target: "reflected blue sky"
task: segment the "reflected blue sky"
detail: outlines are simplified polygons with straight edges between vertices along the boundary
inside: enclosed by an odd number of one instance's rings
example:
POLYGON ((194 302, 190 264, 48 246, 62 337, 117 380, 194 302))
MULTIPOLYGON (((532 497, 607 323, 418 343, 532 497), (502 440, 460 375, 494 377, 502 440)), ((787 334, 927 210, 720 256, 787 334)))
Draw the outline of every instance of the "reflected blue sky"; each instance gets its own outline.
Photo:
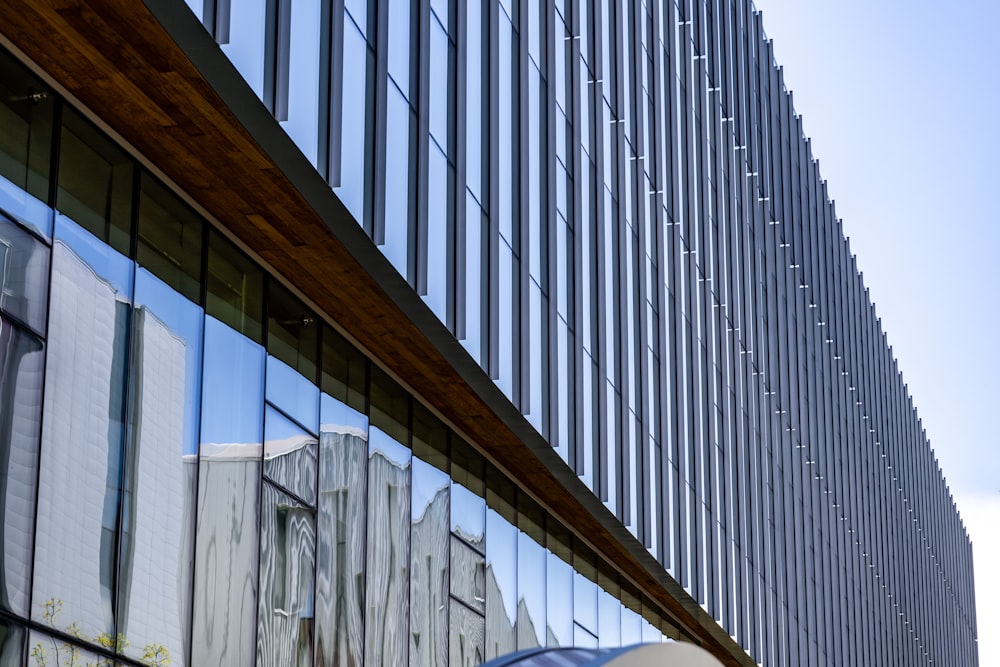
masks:
POLYGON ((220 444, 260 444, 262 439, 264 348, 209 315, 205 317, 205 334, 203 400, 201 442, 220 444))
POLYGON ((368 425, 368 417, 325 393, 320 396, 321 430, 338 432, 346 428, 355 430, 363 434, 367 439, 368 425))
POLYGON ((258 97, 263 98, 264 78, 265 13, 266 0, 231 0, 229 43, 221 45, 222 50, 233 63, 258 97))
POLYGON ((319 423, 319 391, 315 384, 280 360, 269 355, 266 364, 266 395, 267 399, 312 432, 317 434, 319 423))
POLYGON ((185 455, 197 453, 199 417, 199 385, 201 365, 201 351, 203 312, 201 308, 186 299, 140 266, 136 274, 135 297, 136 307, 145 307, 175 335, 184 341, 185 357, 184 421, 182 450, 185 455))
POLYGON ((0 208, 22 221, 27 226, 47 238, 51 238, 53 213, 51 209, 42 202, 16 186, 7 179, 0 175, 0 208))
POLYGON ((56 213, 55 228, 55 237, 62 241, 99 276, 107 282, 116 290, 119 298, 131 301, 134 263, 98 239, 67 216, 56 213))
POLYGON ((485 531, 485 500, 459 484, 453 483, 451 492, 452 496, 451 509, 451 530, 468 541, 481 544, 485 531))
POLYGON ((411 505, 412 519, 414 523, 422 519, 430 504, 441 490, 448 488, 450 481, 448 475, 429 464, 417 458, 413 458, 411 463, 412 479, 412 496, 411 505))
POLYGON ((281 125, 313 165, 317 165, 319 96, 321 4, 318 0, 298 0, 290 5, 290 51, 288 92, 289 96, 287 119, 281 125))
POLYGON ((369 431, 369 450, 370 454, 381 453, 386 459, 404 468, 409 463, 412 455, 411 450, 396 441, 379 429, 375 427, 371 427, 369 431))

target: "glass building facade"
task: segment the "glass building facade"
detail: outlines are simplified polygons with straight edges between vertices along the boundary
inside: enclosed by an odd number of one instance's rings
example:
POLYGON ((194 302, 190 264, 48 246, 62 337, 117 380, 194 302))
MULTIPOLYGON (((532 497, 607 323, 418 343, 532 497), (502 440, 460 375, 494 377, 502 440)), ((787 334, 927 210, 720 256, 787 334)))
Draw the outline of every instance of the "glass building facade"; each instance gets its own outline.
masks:
MULTIPOLYGON (((169 73, 173 57, 139 48, 148 12, 191 58, 266 154, 274 142, 292 140, 293 185, 341 204, 392 275, 371 270, 390 289, 407 289, 418 330, 438 327, 460 347, 466 375, 494 387, 492 410, 555 453, 543 463, 597 502, 601 520, 662 584, 651 591, 572 516, 556 511, 501 453, 445 417, 447 400, 392 373, 393 361, 369 351, 341 314, 317 307, 304 274, 277 270, 255 240, 216 220, 203 194, 162 176, 158 158, 122 139, 101 112, 72 97, 73 80, 3 27, 0 63, 0 665, 474 665, 519 649, 548 646, 606 648, 669 639, 702 642, 729 665, 977 664, 971 546, 850 250, 756 12, 748 0, 148 0, 137 12, 132 48, 88 25, 112 25, 115 0, 93 12, 58 17, 87 41, 169 73)), ((285 235, 306 265, 314 256, 292 220, 285 235)), ((134 105, 136 119, 184 116, 175 108, 134 105)))

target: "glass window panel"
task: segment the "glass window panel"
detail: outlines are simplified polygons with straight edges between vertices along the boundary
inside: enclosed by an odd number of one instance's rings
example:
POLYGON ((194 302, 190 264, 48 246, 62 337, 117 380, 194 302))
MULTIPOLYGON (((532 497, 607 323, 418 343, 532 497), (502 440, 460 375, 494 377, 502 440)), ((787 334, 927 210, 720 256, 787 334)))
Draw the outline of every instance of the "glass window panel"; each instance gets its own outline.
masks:
POLYGON ((466 17, 467 21, 466 68, 466 96, 467 184, 472 194, 479 202, 483 202, 483 100, 484 96, 483 81, 483 68, 484 64, 483 49, 483 0, 473 0, 467 3, 466 17))
POLYGON ((573 570, 570 564, 555 554, 548 552, 546 556, 547 561, 546 566, 546 645, 550 647, 561 646, 572 646, 574 641, 573 624, 573 570))
MULTIPOLYGON (((102 660, 99 656, 76 645, 46 634, 33 630, 29 634, 28 662, 34 666, 56 667, 109 664, 107 660, 102 660)), ((62 615, 54 611, 53 619, 50 624, 54 627, 62 615)))
POLYGON ((482 365, 482 350, 483 292, 484 265, 483 239, 488 233, 485 215, 471 192, 466 192, 466 248, 464 285, 465 299, 465 336, 462 343, 475 360, 482 365))
POLYGON ((449 33, 452 32, 450 16, 450 5, 449 0, 431 0, 431 8, 437 18, 449 33))
POLYGON ((128 255, 130 247, 130 237, 134 162, 99 130, 75 112, 68 109, 64 112, 60 146, 57 209, 119 252, 128 255))
POLYGON ((265 416, 264 462, 264 473, 266 477, 297 496, 310 505, 314 505, 316 496, 317 450, 317 438, 268 405, 265 416))
POLYGON ((408 100, 410 95, 411 50, 410 46, 411 36, 414 31, 414 21, 411 17, 411 0, 391 0, 387 3, 388 25, 388 73, 408 100))
POLYGON ((252 664, 255 653, 254 641, 256 628, 259 544, 258 533, 258 497, 261 470, 259 447, 235 446, 210 449, 203 444, 199 467, 197 531, 195 564, 192 665, 224 664, 252 664))
POLYGON ((410 451, 373 426, 369 432, 369 443, 367 547, 367 565, 365 629, 365 663, 372 665, 401 665, 406 663, 408 641, 409 615, 410 469, 410 451))
POLYGON ((6 622, 0 622, 0 667, 19 667, 23 664, 22 660, 24 651, 25 629, 19 626, 10 624, 6 622))
POLYGON ((486 506, 485 499, 475 494, 460 484, 454 483, 452 489, 451 530, 474 548, 481 552, 485 549, 486 506))
POLYGON ((288 104, 287 119, 280 124, 314 167, 318 165, 319 110, 321 34, 321 0, 291 2, 290 15, 290 38, 289 71, 294 74, 289 77, 288 104))
POLYGON ((263 273, 247 256, 215 230, 210 230, 207 273, 207 295, 206 312, 256 342, 262 342, 263 302, 263 273))
POLYGON ((543 342, 548 348, 548 340, 543 341, 542 329, 542 319, 548 317, 548 308, 542 308, 545 304, 540 289, 534 280, 529 280, 529 324, 528 328, 529 340, 529 375, 528 379, 529 387, 529 397, 527 415, 528 420, 540 434, 544 431, 543 405, 548 403, 543 387, 547 388, 547 383, 543 383, 544 370, 547 366, 547 355, 543 355, 543 342))
POLYGON ((310 667, 314 665, 313 654, 314 606, 313 601, 314 568, 316 547, 316 527, 313 512, 298 503, 269 484, 264 484, 262 492, 261 520, 260 585, 258 608, 257 666, 310 667))
POLYGON ((355 22, 362 35, 367 34, 367 26, 369 10, 368 5, 368 0, 345 0, 344 4, 347 11, 347 20, 355 22))
POLYGON ((137 262, 191 301, 198 303, 201 299, 200 289, 202 256, 203 220, 175 195, 153 179, 149 174, 143 173, 141 184, 137 233, 138 237, 137 262))
POLYGON ((546 632, 546 553, 543 547, 531 537, 523 532, 517 531, 517 566, 518 612, 516 622, 516 629, 518 649, 541 647, 547 645, 546 632))
POLYGON ((446 667, 448 661, 449 543, 449 493, 450 481, 447 474, 416 457, 411 462, 412 486, 412 520, 410 544, 410 631, 409 656, 410 664, 446 667))
POLYGON ((268 355, 266 365, 266 399, 281 409, 313 433, 317 433, 319 422, 319 389, 311 380, 307 379, 286 364, 272 356, 268 355))
POLYGON ((317 375, 318 347, 318 325, 316 317, 306 306, 282 286, 272 281, 269 287, 268 306, 268 352, 287 364, 310 382, 315 382, 317 375))
POLYGON ((449 639, 450 667, 475 667, 483 663, 485 659, 485 618, 460 604, 452 603, 449 610, 449 639))
POLYGON ((453 535, 450 539, 450 586, 451 594, 467 606, 480 613, 485 613, 485 559, 482 553, 470 548, 466 542, 453 535))
POLYGON ((641 623, 641 641, 644 643, 657 643, 662 641, 662 635, 659 629, 651 622, 646 618, 642 618, 641 623))
POLYGON ((643 620, 638 613, 626 607, 622 607, 621 612, 621 646, 629 646, 643 642, 642 624, 643 620))
POLYGON ((394 86, 389 85, 387 108, 386 168, 384 238, 380 249, 404 279, 409 276, 409 230, 412 224, 413 180, 411 174, 409 155, 413 152, 414 118, 408 102, 394 86))
POLYGON ((480 497, 484 496, 485 463, 482 455, 463 439, 454 434, 450 439, 451 461, 451 477, 456 484, 460 484, 472 493, 480 497))
POLYGON ((32 553, 33 521, 38 460, 38 443, 40 428, 44 355, 43 344, 34 337, 20 330, 5 319, 0 318, 0 513, 3 523, 3 538, 0 545, 0 606, 21 616, 28 616, 29 581, 32 553))
POLYGON ((316 569, 316 664, 359 665, 362 659, 364 642, 363 630, 365 569, 366 492, 368 449, 368 421, 365 415, 328 396, 323 394, 320 437, 320 456, 316 569))
POLYGON ((49 269, 50 251, 47 247, 0 214, 0 309, 23 322, 40 334, 44 335, 47 319, 49 269))
POLYGON ((431 18, 430 26, 429 84, 430 88, 429 111, 429 128, 431 135, 446 156, 451 152, 449 140, 451 108, 451 74, 449 66, 450 44, 448 35, 439 22, 431 18))
MULTIPOLYGON (((124 255, 116 251, 65 216, 57 215, 55 222, 55 246, 74 258, 76 265, 81 266, 90 273, 95 273, 99 282, 109 287, 118 294, 120 299, 130 299, 133 287, 134 264, 124 255)), ((50 317, 54 307, 50 303, 50 317)))
POLYGON ((508 18, 501 12, 499 31, 499 88, 498 92, 499 102, 499 145, 498 149, 499 187, 499 229, 501 236, 510 244, 512 240, 513 211, 517 203, 514 199, 513 152, 514 109, 513 105, 512 88, 515 72, 512 65, 513 47, 512 27, 508 18))
POLYGON ((611 648, 621 646, 621 603, 613 594, 602 588, 598 588, 598 635, 600 646, 611 648))
POLYGON ((529 239, 528 248, 528 257, 529 275, 537 282, 541 283, 541 267, 542 255, 546 248, 542 240, 543 236, 541 188, 542 173, 541 164, 542 141, 540 111, 540 74, 536 67, 529 65, 527 94, 528 100, 528 154, 527 158, 528 180, 528 218, 527 223, 529 239))
POLYGON ((598 628, 597 599, 597 586, 595 582, 579 572, 574 572, 573 600, 574 618, 575 622, 595 635, 598 628))
POLYGON ((449 222, 452 218, 451 209, 454 169, 448 164, 445 155, 432 143, 429 150, 428 167, 427 288, 424 300, 442 323, 447 323, 448 311, 447 307, 450 287, 448 279, 448 275, 454 264, 450 250, 452 234, 449 233, 449 222))
POLYGON ((128 275, 133 264, 68 221, 64 227, 95 245, 83 247, 100 255, 103 265, 96 267, 84 260, 61 239, 54 244, 51 286, 50 317, 41 453, 32 617, 64 630, 72 627, 90 638, 114 631, 112 603, 115 596, 116 527, 119 513, 127 363, 131 308, 127 295, 104 276, 105 271, 113 275, 128 275), (47 620, 46 604, 58 606, 62 612, 47 620))
POLYGON ((221 44, 222 51, 235 66, 259 99, 263 99, 265 54, 266 32, 266 0, 230 0, 230 11, 229 42, 221 44))
POLYGON ((47 238, 51 233, 51 214, 46 204, 49 198, 49 183, 54 97, 50 91, 21 65, 5 54, 0 54, 0 208, 24 222, 47 238))
POLYGON ((324 326, 322 338, 322 363, 321 384, 323 392, 358 411, 365 412, 367 408, 366 386, 367 382, 367 360, 363 354, 329 326, 324 326))
MULTIPOLYGON (((527 7, 528 12, 527 21, 528 41, 529 55, 537 65, 543 65, 541 58, 541 36, 544 32, 544 26, 541 22, 542 16, 539 5, 539 0, 528 0, 527 7)), ((522 22, 522 29, 525 27, 522 22)))
POLYGON ((579 625, 574 624, 574 646, 581 648, 598 648, 598 642, 597 637, 579 625))
POLYGON ((513 401, 514 328, 514 319, 513 282, 515 273, 516 261, 510 248, 504 240, 499 243, 499 274, 498 279, 499 305, 498 314, 499 320, 498 363, 498 376, 495 381, 504 394, 513 401))
POLYGON ((212 317, 205 317, 204 375, 201 438, 203 456, 228 448, 247 448, 247 453, 239 456, 259 456, 262 431, 264 351, 262 347, 212 317))
POLYGON ((517 615, 517 529, 490 507, 487 511, 487 533, 489 537, 486 553, 486 660, 505 655, 516 650, 515 622, 517 615))
POLYGON ((413 454, 441 471, 448 472, 448 449, 449 429, 427 408, 423 404, 413 401, 413 421, 412 448, 413 454))
POLYGON ((373 366, 371 370, 370 393, 370 409, 371 425, 380 429, 398 442, 408 443, 410 395, 383 371, 373 366))
POLYGON ((364 224, 368 218, 371 185, 370 168, 373 120, 372 103, 373 99, 374 59, 366 41, 349 17, 344 24, 343 62, 352 64, 343 68, 343 85, 340 182, 333 184, 337 194, 359 224, 364 224))
POLYGON ((203 321, 202 309, 141 268, 136 275, 136 309, 133 317, 130 450, 126 458, 125 489, 119 569, 120 632, 131 642, 124 653, 138 660, 159 649, 161 657, 182 665, 190 639, 187 624, 189 618, 197 464, 202 331, 203 321))

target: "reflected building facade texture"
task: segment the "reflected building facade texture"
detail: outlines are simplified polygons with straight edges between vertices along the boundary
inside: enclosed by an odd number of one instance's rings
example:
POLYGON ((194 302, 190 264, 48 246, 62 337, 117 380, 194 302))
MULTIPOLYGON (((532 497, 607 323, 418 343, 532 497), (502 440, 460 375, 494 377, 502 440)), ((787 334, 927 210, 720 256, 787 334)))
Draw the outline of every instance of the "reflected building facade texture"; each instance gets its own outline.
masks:
MULTIPOLYGON (((170 37, 170 53, 142 50, 163 72, 181 61, 202 67, 194 88, 216 92, 265 157, 233 147, 233 161, 263 161, 281 145, 293 185, 344 214, 323 222, 336 240, 360 230, 373 282, 410 314, 397 324, 461 354, 455 365, 491 411, 468 419, 511 425, 524 447, 504 450, 444 418, 451 401, 388 371, 393 361, 370 352, 346 312, 326 312, 307 299, 319 250, 309 245, 306 222, 286 228, 303 271, 280 272, 272 257, 207 213, 206 191, 182 191, 161 170, 159 156, 134 149, 64 87, 72 84, 0 25, 0 667, 85 665, 421 665, 470 667, 514 651, 547 646, 614 647, 668 639, 700 643, 729 665, 978 664, 970 543, 872 305, 756 11, 748 0, 332 0, 149 0, 134 7, 128 35, 170 37), (582 505, 584 517, 547 504, 538 480, 518 477, 519 457, 534 457, 582 505)), ((102 37, 56 11, 81 50, 102 37)), ((183 110, 135 108, 168 128, 183 110)), ((121 15, 111 0, 87 9, 112 25, 121 15)), ((208 142, 207 129, 175 126, 208 142)), ((269 221, 246 215, 262 235, 269 221)))

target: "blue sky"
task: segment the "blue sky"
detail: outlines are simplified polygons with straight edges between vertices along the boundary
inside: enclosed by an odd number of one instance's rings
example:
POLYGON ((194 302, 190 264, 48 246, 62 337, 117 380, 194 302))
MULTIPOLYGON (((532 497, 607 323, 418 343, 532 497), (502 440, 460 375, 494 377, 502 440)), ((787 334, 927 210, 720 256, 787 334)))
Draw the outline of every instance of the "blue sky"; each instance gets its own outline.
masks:
POLYGON ((981 665, 1000 665, 1000 641, 991 630, 1000 624, 1000 577, 993 572, 1000 557, 1000 451, 992 418, 998 411, 1000 368, 1000 216, 997 212, 1000 147, 1000 32, 1000 3, 990 0, 965 0, 953 3, 893 0, 755 0, 784 76, 837 209, 914 402, 973 541, 981 665))

